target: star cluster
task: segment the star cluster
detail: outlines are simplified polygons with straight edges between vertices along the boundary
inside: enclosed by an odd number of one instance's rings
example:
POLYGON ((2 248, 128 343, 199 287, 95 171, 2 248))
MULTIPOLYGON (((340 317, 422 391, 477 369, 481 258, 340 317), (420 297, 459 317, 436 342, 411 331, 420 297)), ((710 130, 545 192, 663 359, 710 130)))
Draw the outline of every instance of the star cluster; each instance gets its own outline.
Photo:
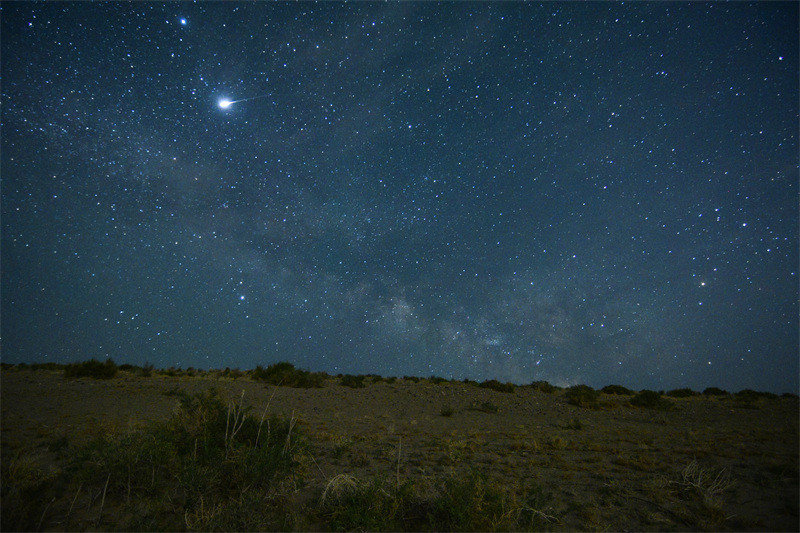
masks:
POLYGON ((796 390, 798 385, 798 16, 792 3, 603 3, 394 3, 173 3, 75 4, 4 3, 2 12, 2 329, 4 361, 67 361, 97 357, 141 364, 247 368, 282 360, 325 372, 437 375, 444 377, 663 388, 682 386, 796 390))

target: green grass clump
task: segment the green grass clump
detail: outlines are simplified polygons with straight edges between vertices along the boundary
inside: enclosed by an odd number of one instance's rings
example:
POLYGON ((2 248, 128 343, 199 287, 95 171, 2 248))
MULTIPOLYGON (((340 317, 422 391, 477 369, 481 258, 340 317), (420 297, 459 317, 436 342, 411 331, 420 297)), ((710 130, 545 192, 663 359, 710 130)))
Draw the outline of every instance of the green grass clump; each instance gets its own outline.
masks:
POLYGON ((285 362, 280 362, 268 366, 266 369, 259 365, 254 369, 249 372, 250 378, 257 381, 262 381, 274 385, 279 385, 297 388, 319 388, 323 387, 325 375, 322 373, 313 373, 305 370, 297 369, 291 363, 285 362))
MULTIPOLYGON (((48 479, 48 491, 36 490, 44 511, 7 522, 4 508, 2 529, 55 529, 186 530, 243 530, 286 529, 282 498, 290 492, 281 488, 296 467, 295 456, 301 445, 293 421, 272 417, 254 416, 243 402, 227 403, 212 392, 194 397, 181 393, 177 412, 169 421, 149 425, 138 431, 121 435, 105 435, 79 447, 66 449, 62 456, 63 471, 48 479), (57 524, 47 523, 50 516, 60 519, 57 524)), ((22 497, 30 497, 29 491, 20 493, 22 497)), ((15 502, 8 502, 9 508, 15 508, 15 502)))
POLYGON ((409 482, 399 483, 378 481, 364 482, 347 475, 339 475, 331 480, 323 492, 316 513, 317 519, 334 531, 419 531, 423 530, 450 531, 534 530, 543 528, 556 519, 547 514, 551 497, 536 486, 518 492, 512 491, 501 485, 490 482, 483 474, 471 473, 463 478, 451 477, 440 482, 431 490, 422 490, 409 482))
POLYGON ((689 397, 694 396, 698 393, 689 388, 681 388, 679 389, 674 389, 667 392, 666 391, 666 395, 672 397, 689 397))
POLYGON ((340 379, 340 384, 347 387, 354 388, 361 388, 365 387, 364 379, 364 375, 343 375, 340 379))
POLYGON ((96 379, 111 379, 117 374, 118 368, 111 358, 102 363, 93 358, 93 359, 79 363, 75 363, 69 364, 64 367, 64 377, 71 378, 90 377, 96 379))
POLYGON ((643 390, 633 397, 630 401, 631 405, 651 409, 668 410, 674 407, 674 404, 665 398, 664 398, 657 392, 650 390, 643 390))
POLYGON ((599 390, 604 394, 613 395, 633 395, 634 393, 633 391, 623 386, 619 385, 608 385, 599 390))
POLYGON ((480 382, 479 387, 486 388, 500 392, 509 393, 514 393, 516 386, 512 383, 502 383, 496 380, 489 380, 480 382))
POLYGON ((582 407, 595 408, 598 406, 598 401, 600 393, 587 385, 577 385, 568 388, 565 392, 565 396, 569 404, 582 407))

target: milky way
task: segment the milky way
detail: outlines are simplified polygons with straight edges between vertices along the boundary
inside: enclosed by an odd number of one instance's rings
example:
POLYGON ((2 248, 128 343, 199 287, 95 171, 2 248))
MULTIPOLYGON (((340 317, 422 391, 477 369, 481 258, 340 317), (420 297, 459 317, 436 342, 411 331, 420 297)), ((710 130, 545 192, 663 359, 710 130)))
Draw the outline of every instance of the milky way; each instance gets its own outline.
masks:
POLYGON ((660 388, 798 389, 798 7, 793 3, 463 4, 72 3, 2 5, 2 360, 70 362, 94 357, 141 364, 247 368, 284 359, 311 370, 485 379, 660 388))

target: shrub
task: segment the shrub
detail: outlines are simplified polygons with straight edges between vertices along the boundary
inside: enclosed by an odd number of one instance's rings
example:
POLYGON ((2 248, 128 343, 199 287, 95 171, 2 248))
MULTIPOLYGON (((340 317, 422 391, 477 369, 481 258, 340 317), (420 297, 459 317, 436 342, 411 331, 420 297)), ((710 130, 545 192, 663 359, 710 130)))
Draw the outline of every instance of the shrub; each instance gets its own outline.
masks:
POLYGON ((798 395, 794 393, 792 393, 786 392, 788 393, 783 393, 781 396, 782 398, 787 399, 797 400, 798 399, 798 395))
POLYGON ((403 379, 409 381, 417 383, 420 379, 419 377, 413 376, 404 376, 403 379))
POLYGON ((706 388, 703 392, 703 395, 712 396, 722 396, 730 394, 725 390, 714 387, 708 387, 710 388, 706 388))
POLYGON ((365 387, 363 375, 343 375, 340 380, 340 384, 347 387, 354 388, 361 388, 365 387))
POLYGON ((488 380, 480 383, 478 387, 486 388, 500 392, 509 393, 513 393, 515 390, 515 385, 512 383, 502 383, 496 380, 488 380))
POLYGON ((588 407, 592 408, 597 407, 597 402, 600 393, 587 385, 577 385, 568 388, 565 393, 565 396, 569 404, 584 407, 588 407))
POLYGON ((775 394, 767 392, 761 392, 750 389, 745 389, 735 393, 735 397, 737 400, 748 401, 755 401, 761 399, 775 399, 779 397, 775 394))
POLYGON ((450 406, 446 406, 441 409, 440 414, 441 416, 445 417, 449 417, 453 415, 454 413, 454 409, 450 406))
POLYGON ((146 363, 141 367, 140 372, 141 377, 151 377, 154 370, 154 366, 148 362, 144 362, 146 363))
POLYGON ((546 381, 534 381, 530 386, 535 390, 537 390, 547 394, 551 394, 555 392, 558 388, 546 381))
POLYGON ((278 418, 254 417, 243 403, 227 404, 213 393, 192 397, 181 393, 178 410, 169 421, 149 424, 137 432, 121 435, 105 435, 79 447, 62 447, 64 467, 39 495, 42 506, 26 520, 7 521, 6 510, 19 505, 12 501, 5 501, 8 494, 4 476, 3 529, 50 529, 69 530, 86 529, 86 513, 61 514, 58 522, 49 524, 46 512, 50 502, 89 502, 92 524, 90 529, 114 530, 283 530, 285 514, 279 492, 281 486, 296 467, 295 454, 302 444, 293 421, 278 418))
POLYGON ((691 389, 687 388, 682 388, 678 389, 674 389, 667 392, 666 395, 672 397, 690 397, 696 395, 697 393, 691 389))
POLYGON ((93 358, 91 360, 78 363, 67 364, 64 368, 64 377, 71 378, 90 377, 96 379, 111 379, 117 374, 118 368, 111 358, 102 363, 93 358))
POLYGON ((490 483, 484 475, 473 472, 462 478, 451 477, 439 482, 428 491, 409 483, 383 482, 376 480, 364 482, 343 473, 330 481, 323 492, 317 512, 317 520, 331 529, 341 531, 418 531, 422 530, 447 531, 539 530, 547 527, 547 522, 555 519, 548 515, 550 496, 537 487, 530 487, 519 496, 502 485, 490 483))
POLYGON ((444 378, 440 377, 434 375, 434 376, 429 377, 428 379, 431 383, 436 384, 446 383, 448 380, 444 378))
POLYGON ((390 384, 395 383, 395 382, 397 378, 393 376, 392 377, 388 377, 383 380, 388 384, 390 384))
POLYGON ((614 384, 603 387, 600 391, 604 394, 613 395, 633 395, 634 393, 633 391, 623 386, 619 385, 612 385, 614 384))
POLYGON ((634 406, 652 409, 667 410, 671 409, 674 406, 672 402, 664 398, 657 392, 650 390, 642 390, 629 401, 634 406))
POLYGON ((279 385, 297 388, 319 388, 323 386, 325 374, 321 373, 314 373, 304 370, 296 369, 291 363, 285 362, 281 362, 270 365, 265 369, 259 365, 253 370, 249 372, 251 379, 258 381, 263 381, 273 385, 279 385))

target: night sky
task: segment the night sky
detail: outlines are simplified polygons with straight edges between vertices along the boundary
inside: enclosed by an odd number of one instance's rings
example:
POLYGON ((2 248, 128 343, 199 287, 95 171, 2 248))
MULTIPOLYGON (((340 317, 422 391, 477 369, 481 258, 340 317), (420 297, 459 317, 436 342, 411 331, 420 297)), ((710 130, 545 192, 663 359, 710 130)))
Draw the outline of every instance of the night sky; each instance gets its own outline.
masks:
POLYGON ((283 360, 314 371, 504 380, 659 388, 798 390, 798 8, 796 3, 631 4, 407 3, 382 4, 138 3, 93 5, 82 3, 2 3, 2 359, 6 362, 69 362, 93 357, 137 364, 209 368, 250 368, 283 360))

